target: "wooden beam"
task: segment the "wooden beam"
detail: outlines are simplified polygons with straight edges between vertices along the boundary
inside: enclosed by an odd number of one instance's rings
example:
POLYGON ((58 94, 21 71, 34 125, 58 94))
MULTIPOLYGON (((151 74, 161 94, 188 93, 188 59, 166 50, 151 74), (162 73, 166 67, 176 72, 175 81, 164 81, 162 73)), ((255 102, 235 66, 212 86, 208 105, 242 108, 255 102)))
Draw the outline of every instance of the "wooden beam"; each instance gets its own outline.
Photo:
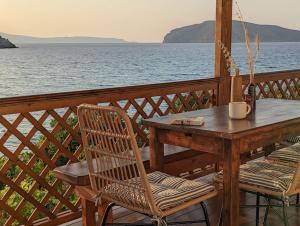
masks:
POLYGON ((215 36, 215 77, 220 78, 219 90, 218 95, 218 105, 223 105, 228 103, 230 99, 230 74, 227 69, 226 61, 223 55, 222 50, 218 42, 222 42, 231 52, 232 30, 232 9, 233 5, 232 0, 216 0, 216 13, 215 36))

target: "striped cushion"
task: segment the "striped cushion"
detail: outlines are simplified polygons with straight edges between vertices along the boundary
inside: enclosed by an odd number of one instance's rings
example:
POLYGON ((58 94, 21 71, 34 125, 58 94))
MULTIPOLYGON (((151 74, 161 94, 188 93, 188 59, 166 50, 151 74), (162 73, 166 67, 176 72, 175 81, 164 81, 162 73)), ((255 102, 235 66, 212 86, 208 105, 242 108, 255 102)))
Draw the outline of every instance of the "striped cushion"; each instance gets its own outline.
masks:
POLYGON ((278 161, 280 161, 291 164, 296 164, 300 162, 300 143, 298 143, 291 146, 277 150, 278 151, 275 151, 268 156, 268 159, 278 161))
MULTIPOLYGON (((252 161, 245 164, 240 167, 240 183, 265 188, 277 192, 282 192, 287 191, 289 187, 292 182, 296 169, 293 167, 286 166, 281 164, 277 164, 273 162, 266 160, 255 160, 257 161, 252 161)), ((218 181, 222 180, 223 172, 217 173, 216 180, 218 181)))
POLYGON ((286 140, 287 142, 294 143, 300 143, 300 136, 293 136, 295 137, 290 137, 287 139, 286 140))
MULTIPOLYGON (((156 204, 159 209, 164 210, 177 206, 185 202, 189 201, 207 194, 210 192, 215 190, 215 186, 199 181, 194 181, 171 176, 167 174, 160 172, 152 172, 154 173, 148 174, 148 178, 153 195, 154 200, 156 204)), ((140 201, 136 199, 136 195, 129 191, 130 190, 127 186, 118 184, 112 184, 106 187, 106 194, 109 193, 108 195, 119 201, 126 199, 126 202, 131 202, 133 203, 137 201, 140 206, 146 208, 146 203, 144 197, 140 197, 140 201)))
POLYGON ((158 208, 164 210, 169 208, 174 207, 185 202, 202 196, 216 189, 214 186, 200 181, 199 180, 195 181, 172 176, 159 172, 155 172, 148 175, 149 182, 153 193, 154 199, 158 208))

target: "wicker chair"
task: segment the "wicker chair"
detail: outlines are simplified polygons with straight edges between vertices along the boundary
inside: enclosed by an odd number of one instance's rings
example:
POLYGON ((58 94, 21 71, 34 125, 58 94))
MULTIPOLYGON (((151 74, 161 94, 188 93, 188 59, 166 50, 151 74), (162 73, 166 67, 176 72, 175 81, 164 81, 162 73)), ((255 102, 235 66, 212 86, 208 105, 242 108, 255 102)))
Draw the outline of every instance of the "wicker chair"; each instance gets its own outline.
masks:
MULTIPOLYGON (((264 160, 258 160, 249 162, 245 164, 240 166, 240 186, 241 190, 252 193, 257 195, 256 212, 256 225, 259 226, 259 208, 263 206, 267 207, 266 210, 263 224, 266 225, 267 220, 269 211, 271 207, 282 207, 284 224, 285 226, 289 226, 286 210, 287 206, 291 206, 289 202, 289 198, 299 193, 300 191, 300 163, 298 163, 296 167, 284 165, 277 162, 271 161, 266 159, 264 160), (267 205, 260 205, 260 196, 266 197, 267 201, 267 205), (270 200, 276 200, 281 202, 281 205, 273 205, 270 200)), ((219 183, 223 181, 223 175, 222 171, 216 175, 215 180, 219 183)), ((250 207, 249 205, 244 207, 250 207)))
POLYGON ((268 154, 267 159, 280 163, 286 165, 294 167, 297 167, 297 165, 300 161, 300 143, 295 143, 295 144, 282 148, 273 152, 269 155, 268 154))
POLYGON ((206 219, 200 222, 206 222, 206 225, 210 225, 208 216, 204 201, 216 196, 217 192, 214 186, 204 182, 188 180, 171 176, 161 172, 154 172, 146 174, 139 150, 130 120, 126 113, 120 109, 115 107, 103 107, 91 105, 81 105, 78 110, 80 128, 89 171, 91 184, 93 191, 97 193, 97 200, 109 203, 102 220, 101 225, 105 225, 107 216, 113 205, 117 205, 143 214, 152 217, 154 224, 166 225, 166 217, 191 206, 197 204, 201 204, 206 219))
MULTIPOLYGON (((287 165, 293 167, 297 167, 297 164, 300 163, 300 143, 295 143, 292 145, 290 145, 284 148, 282 148, 273 152, 269 155, 267 157, 269 160, 277 162, 277 163, 287 165)), ((300 201, 300 195, 298 194, 296 198, 296 204, 299 205, 300 201)), ((300 139, 299 137, 294 137, 296 138, 289 138, 292 139, 294 141, 300 141, 297 139, 300 139)))

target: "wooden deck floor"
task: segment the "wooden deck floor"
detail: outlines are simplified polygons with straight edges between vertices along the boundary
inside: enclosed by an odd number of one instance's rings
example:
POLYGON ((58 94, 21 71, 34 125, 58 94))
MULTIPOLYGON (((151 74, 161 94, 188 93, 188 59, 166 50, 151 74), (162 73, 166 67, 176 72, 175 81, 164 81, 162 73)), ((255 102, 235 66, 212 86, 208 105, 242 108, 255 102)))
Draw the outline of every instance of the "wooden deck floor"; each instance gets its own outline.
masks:
MULTIPOLYGON (((144 216, 128 210, 118 207, 113 210, 114 222, 119 223, 132 223, 136 222, 141 223, 145 222, 150 222, 150 219, 145 218, 144 216)), ((176 222, 192 220, 203 219, 203 214, 200 205, 184 210, 168 218, 168 222, 176 222)), ((255 208, 241 208, 240 225, 242 226, 255 226, 255 208)), ((207 203, 208 209, 212 226, 216 226, 220 209, 217 198, 212 200, 207 203)), ((292 207, 288 207, 288 213, 290 226, 300 226, 300 208, 292 207)), ((280 218, 274 211, 271 211, 268 222, 268 226, 278 226, 282 225, 280 218)), ((254 195, 242 193, 240 198, 242 199, 241 203, 248 204, 255 204, 255 197, 254 195)), ((66 226, 82 226, 80 219, 63 225, 66 226)), ((265 209, 261 207, 260 216, 260 221, 262 226, 263 217, 265 209)), ((197 223, 191 225, 205 225, 205 223, 197 223)))

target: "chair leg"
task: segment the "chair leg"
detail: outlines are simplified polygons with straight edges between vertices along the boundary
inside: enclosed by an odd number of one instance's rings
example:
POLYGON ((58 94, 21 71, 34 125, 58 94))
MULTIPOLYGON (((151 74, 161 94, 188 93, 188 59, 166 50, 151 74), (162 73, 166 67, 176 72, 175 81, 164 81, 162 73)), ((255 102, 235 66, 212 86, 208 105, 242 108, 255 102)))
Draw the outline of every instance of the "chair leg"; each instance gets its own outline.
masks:
POLYGON ((206 224, 206 226, 210 226, 210 223, 208 214, 206 206, 204 202, 202 202, 200 203, 203 210, 204 215, 206 224))
POLYGON ((257 192, 256 197, 256 226, 259 226, 260 210, 260 193, 257 192))
POLYGON ((105 226, 106 225, 107 219, 110 211, 115 204, 116 203, 110 203, 106 208, 103 216, 101 224, 98 225, 105 226))
POLYGON ((223 222, 223 206, 220 211, 220 214, 218 226, 222 226, 223 222))
POLYGON ((289 222, 287 212, 287 207, 283 201, 283 216, 284 224, 285 226, 289 226, 289 222))
POLYGON ((267 205, 264 217, 263 225, 267 225, 267 221, 269 213, 271 202, 269 196, 267 199, 268 205, 267 205))

